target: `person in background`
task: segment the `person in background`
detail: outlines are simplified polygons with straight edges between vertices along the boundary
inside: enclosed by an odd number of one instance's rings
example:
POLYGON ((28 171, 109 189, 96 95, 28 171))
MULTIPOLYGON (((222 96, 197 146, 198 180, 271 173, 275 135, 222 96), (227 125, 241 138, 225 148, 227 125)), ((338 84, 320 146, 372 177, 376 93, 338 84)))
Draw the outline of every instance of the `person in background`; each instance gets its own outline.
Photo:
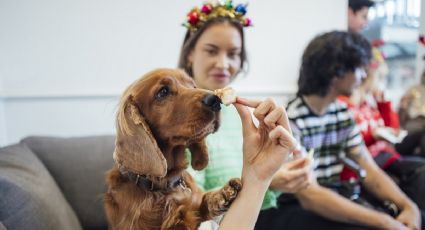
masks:
MULTIPOLYGON (((425 129, 425 70, 424 68, 421 77, 420 83, 413 86, 405 93, 401 100, 399 109, 399 113, 401 125, 409 131, 421 130, 425 129)), ((420 35, 418 40, 420 45, 425 46, 425 35, 420 35)), ((425 61, 425 55, 421 58, 425 61)))
MULTIPOLYGON (((385 92, 382 86, 385 85, 389 70, 383 55, 379 49, 379 46, 385 43, 381 40, 375 40, 371 42, 372 46, 372 59, 367 70, 367 76, 361 86, 353 92, 350 98, 346 97, 339 98, 349 104, 350 110, 354 112, 355 119, 361 130, 361 133, 365 143, 377 164, 388 173, 392 176, 399 185, 422 210, 425 208, 425 200, 422 195, 425 188, 425 169, 421 170, 424 160, 416 157, 403 157, 415 155, 425 156, 425 130, 411 130, 407 133, 400 128, 400 120, 398 115, 392 108, 391 102, 385 96, 385 92)), ((348 30, 355 33, 360 33, 367 24, 367 17, 369 8, 373 6, 373 2, 366 0, 349 0, 348 17, 348 30)), ((345 167, 342 174, 344 181, 358 176, 351 170, 345 167)))
MULTIPOLYGON (((233 2, 228 0, 223 3, 206 3, 200 7, 196 7, 189 11, 185 24, 187 31, 182 46, 178 66, 190 75, 196 83, 197 87, 208 90, 214 90, 226 87, 234 81, 246 68, 247 58, 244 34, 244 28, 251 26, 251 21, 246 15, 246 5, 233 5, 233 2)), ((238 114, 233 106, 221 108, 221 125, 217 132, 207 137, 207 144, 209 151, 209 162, 207 167, 201 171, 189 170, 200 187, 207 191, 213 190, 222 187, 229 179, 241 176, 243 166, 242 162, 243 143, 242 128, 238 114)), ((304 189, 309 185, 310 167, 310 161, 306 158, 299 158, 284 164, 279 170, 276 176, 281 178, 282 188, 288 191, 298 191, 304 189)), ((273 191, 266 191, 262 208, 276 206, 277 193, 273 191)), ((271 100, 265 100, 265 104, 272 109, 277 108, 282 114, 284 109, 279 107, 271 100)))
MULTIPOLYGON (((415 85, 408 89, 401 99, 398 113, 400 117, 400 122, 403 128, 411 132, 419 131, 425 129, 425 68, 422 73, 420 83, 415 85)), ((422 149, 425 149, 425 138, 422 141, 422 149)), ((425 61, 425 55, 424 58, 425 61)))
MULTIPOLYGON (((400 133, 400 120, 398 116, 393 110, 390 101, 385 99, 385 93, 381 85, 385 85, 387 76, 389 70, 382 53, 378 48, 379 46, 384 44, 384 41, 380 40, 374 40, 372 43, 372 59, 367 72, 368 76, 365 83, 350 97, 350 104, 358 106, 361 104, 373 107, 378 106, 380 118, 382 117, 386 127, 396 136, 400 133), (370 97, 373 93, 374 97, 370 97)), ((348 31, 355 33, 359 33, 367 26, 368 20, 368 14, 369 8, 373 6, 374 2, 367 0, 349 0, 348 13, 348 31)), ((422 140, 425 132, 422 130, 414 130, 414 132, 409 132, 408 137, 406 137, 402 143, 396 145, 396 150, 403 155, 412 155, 415 151, 421 153, 424 151, 421 147, 425 145, 422 140)), ((406 113, 404 107, 408 106, 411 96, 405 96, 401 104, 401 122, 404 126, 406 118, 406 113)), ((377 137, 372 130, 369 132, 363 132, 363 136, 367 145, 374 143, 377 137)), ((372 119, 371 123, 379 118, 375 119, 369 116, 368 119, 372 119)), ((362 120, 367 120, 363 115, 362 120)), ((408 95, 414 95, 412 94, 405 94, 408 95)), ((369 127, 372 129, 375 127, 369 127)))
POLYGON ((349 96, 366 75, 365 70, 369 64, 371 56, 371 48, 369 42, 359 34, 339 31, 332 31, 318 36, 311 41, 303 53, 298 84, 298 92, 296 98, 290 101, 287 107, 287 112, 293 134, 300 143, 303 151, 315 149, 314 170, 316 178, 308 188, 295 193, 295 199, 289 194, 282 194, 279 199, 279 208, 262 211, 257 222, 257 229, 366 229, 374 228, 381 229, 421 229, 421 218, 419 209, 376 164, 371 157, 362 139, 360 131, 346 105, 338 101, 337 97, 343 95, 349 96), (339 194, 344 158, 349 158, 365 170, 366 176, 363 183, 364 187, 379 200, 393 202, 401 212, 394 218, 386 213, 378 211, 372 206, 363 206, 339 194))
POLYGON ((373 6, 374 2, 370 0, 349 0, 348 5, 348 18, 347 16, 348 31, 352 32, 359 33, 367 26, 368 22, 368 16, 369 8, 373 6))
MULTIPOLYGON (((397 183, 400 187, 419 207, 423 211, 425 208, 425 200, 423 196, 425 193, 425 159, 418 157, 411 157, 413 153, 420 145, 425 134, 424 130, 410 133, 402 139, 399 139, 400 132, 399 119, 397 113, 392 109, 391 102, 385 99, 384 92, 379 89, 379 85, 380 70, 373 69, 378 65, 370 65, 370 70, 368 75, 350 97, 344 95, 337 98, 345 103, 353 113, 354 118, 360 129, 364 141, 370 153, 379 167, 389 174, 397 183)), ((358 177, 355 173, 344 168, 342 175, 342 179, 347 180, 358 177)))

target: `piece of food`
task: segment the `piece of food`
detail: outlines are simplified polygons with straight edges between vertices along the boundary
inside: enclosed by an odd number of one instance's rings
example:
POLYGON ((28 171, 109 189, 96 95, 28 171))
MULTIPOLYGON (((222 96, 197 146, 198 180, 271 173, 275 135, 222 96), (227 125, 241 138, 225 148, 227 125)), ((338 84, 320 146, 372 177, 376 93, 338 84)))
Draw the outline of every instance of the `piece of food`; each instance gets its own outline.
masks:
POLYGON ((220 98, 222 103, 227 106, 231 104, 236 102, 236 94, 234 89, 230 87, 225 87, 225 88, 214 90, 214 94, 220 98))
POLYGON ((314 148, 311 148, 308 153, 308 156, 307 156, 312 162, 314 159, 314 148))

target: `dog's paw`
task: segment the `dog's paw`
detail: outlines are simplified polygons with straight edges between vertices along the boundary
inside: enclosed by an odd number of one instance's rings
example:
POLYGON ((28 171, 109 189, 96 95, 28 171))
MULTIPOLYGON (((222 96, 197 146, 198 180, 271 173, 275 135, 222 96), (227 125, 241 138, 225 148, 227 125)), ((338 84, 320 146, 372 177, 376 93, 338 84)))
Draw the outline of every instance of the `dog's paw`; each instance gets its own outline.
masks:
POLYGON ((201 206, 201 215, 207 220, 220 215, 227 211, 231 204, 236 198, 238 194, 242 188, 242 183, 239 178, 235 178, 227 182, 225 186, 218 190, 211 192, 206 193, 203 198, 203 203, 201 206))
POLYGON ((242 183, 240 179, 238 178, 233 178, 222 188, 223 202, 222 206, 225 210, 223 211, 227 211, 231 204, 236 198, 238 193, 241 191, 242 187, 242 183))

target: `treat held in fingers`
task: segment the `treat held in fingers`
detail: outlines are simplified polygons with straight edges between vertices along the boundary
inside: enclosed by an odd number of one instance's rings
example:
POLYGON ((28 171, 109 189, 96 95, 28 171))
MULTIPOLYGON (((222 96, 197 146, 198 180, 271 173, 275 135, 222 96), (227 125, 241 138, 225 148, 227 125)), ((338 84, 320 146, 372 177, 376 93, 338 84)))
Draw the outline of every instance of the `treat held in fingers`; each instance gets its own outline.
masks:
POLYGON ((236 94, 235 90, 231 87, 225 87, 223 88, 214 90, 214 94, 220 98, 222 103, 227 106, 236 102, 236 94))

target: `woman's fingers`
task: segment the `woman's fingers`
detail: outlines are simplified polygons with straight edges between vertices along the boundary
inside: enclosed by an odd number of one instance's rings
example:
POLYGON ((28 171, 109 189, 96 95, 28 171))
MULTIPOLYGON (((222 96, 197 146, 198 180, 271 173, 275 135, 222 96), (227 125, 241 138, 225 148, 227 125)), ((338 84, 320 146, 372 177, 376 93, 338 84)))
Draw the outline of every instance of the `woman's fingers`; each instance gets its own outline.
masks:
POLYGON ((243 131, 243 136, 245 136, 256 131, 257 129, 254 124, 252 118, 251 114, 249 110, 246 106, 242 104, 234 103, 233 105, 235 106, 241 118, 242 125, 243 131))
POLYGON ((292 129, 291 129, 288 117, 286 110, 284 110, 283 113, 281 121, 283 122, 279 123, 281 125, 286 129, 288 130, 291 135, 292 135, 292 129))
MULTIPOLYGON (((266 100, 260 103, 254 111, 253 113, 256 118, 261 122, 262 121, 264 122, 265 117, 271 113, 276 107, 276 105, 273 100, 269 99, 266 99, 266 100)), ((268 128, 273 128, 276 126, 272 127, 268 126, 270 127, 268 128)))
POLYGON ((272 129, 276 127, 279 123, 282 118, 283 120, 283 115, 284 111, 282 107, 278 107, 274 109, 268 114, 264 117, 264 122, 266 125, 268 127, 272 129))
POLYGON ((247 106, 255 109, 254 111, 254 115, 259 121, 264 123, 268 128, 273 129, 277 126, 280 125, 286 129, 292 134, 289 123, 288 117, 286 111, 283 107, 278 107, 274 101, 270 98, 263 101, 257 100, 247 99, 238 97, 236 102, 247 106))
POLYGON ((254 115, 259 121, 263 121, 264 117, 273 109, 277 106, 275 104, 272 99, 267 99, 263 101, 243 98, 238 97, 236 101, 237 103, 242 104, 255 109, 254 111, 254 115))
POLYGON ((273 128, 278 125, 280 125, 284 127, 291 135, 292 133, 292 131, 290 127, 288 118, 286 112, 286 110, 282 107, 276 107, 268 114, 264 117, 264 122, 268 128, 273 128))
POLYGON ((269 136, 273 143, 275 143, 287 149, 288 153, 293 151, 295 149, 296 145, 296 141, 295 139, 288 130, 287 130, 280 125, 276 127, 271 131, 269 132, 269 136))
POLYGON ((237 103, 253 108, 257 108, 262 101, 260 100, 247 99, 245 98, 237 97, 236 99, 236 103, 237 103))
POLYGON ((263 121, 266 126, 270 129, 274 129, 276 126, 280 125, 284 127, 291 135, 293 133, 292 132, 290 128, 288 117, 286 113, 286 110, 282 107, 277 106, 273 100, 272 99, 268 99, 258 105, 258 106, 254 111, 254 115, 258 120, 263 121))

